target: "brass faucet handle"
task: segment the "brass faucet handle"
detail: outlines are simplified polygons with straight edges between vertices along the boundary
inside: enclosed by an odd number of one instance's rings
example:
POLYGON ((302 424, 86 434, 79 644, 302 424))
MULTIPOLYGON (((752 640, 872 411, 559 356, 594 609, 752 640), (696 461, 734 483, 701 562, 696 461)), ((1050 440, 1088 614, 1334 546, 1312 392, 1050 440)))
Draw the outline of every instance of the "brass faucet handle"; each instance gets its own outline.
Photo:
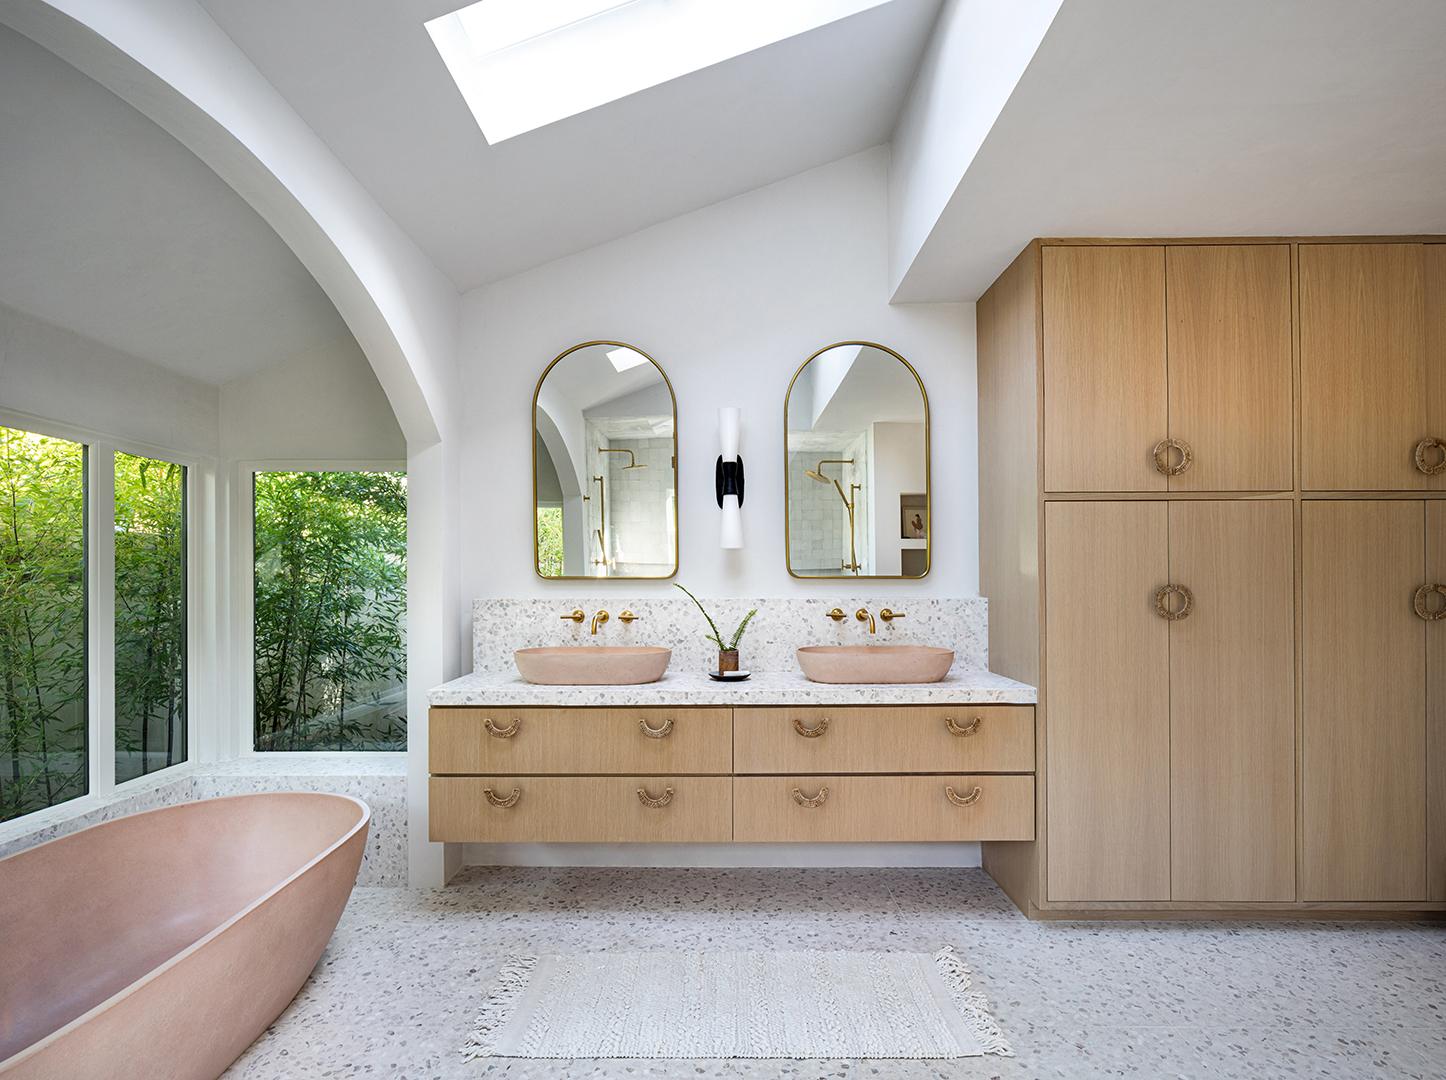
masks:
POLYGON ((880 618, 887 622, 895 618, 901 618, 905 617, 905 613, 901 612, 893 612, 891 609, 885 608, 878 613, 880 618))
POLYGON ((570 620, 580 624, 586 621, 586 615, 582 609, 576 609, 570 614, 566 614, 559 617, 563 620, 570 620))
POLYGON ((826 613, 826 617, 833 619, 836 623, 842 621, 846 616, 841 608, 837 607, 826 613))
POLYGON ((626 623, 630 623, 640 618, 630 610, 624 610, 619 616, 619 621, 626 623))

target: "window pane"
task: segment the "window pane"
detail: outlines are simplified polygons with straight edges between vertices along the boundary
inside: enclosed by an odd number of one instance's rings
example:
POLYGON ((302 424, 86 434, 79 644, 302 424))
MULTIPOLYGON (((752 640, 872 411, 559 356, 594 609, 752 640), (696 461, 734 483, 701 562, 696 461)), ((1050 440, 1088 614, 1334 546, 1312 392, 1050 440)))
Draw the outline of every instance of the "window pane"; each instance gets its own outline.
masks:
POLYGON ((83 795, 87 791, 85 604, 85 448, 79 444, 0 427, 0 611, 0 737, 4 740, 0 765, 0 821, 83 795))
POLYGON ((254 479, 255 625, 255 746, 257 750, 405 750, 406 743, 405 621, 406 615, 406 478, 404 473, 256 473, 254 479))
POLYGON ((115 722, 116 782, 121 782, 186 760, 186 636, 185 467, 117 452, 115 459, 115 722))

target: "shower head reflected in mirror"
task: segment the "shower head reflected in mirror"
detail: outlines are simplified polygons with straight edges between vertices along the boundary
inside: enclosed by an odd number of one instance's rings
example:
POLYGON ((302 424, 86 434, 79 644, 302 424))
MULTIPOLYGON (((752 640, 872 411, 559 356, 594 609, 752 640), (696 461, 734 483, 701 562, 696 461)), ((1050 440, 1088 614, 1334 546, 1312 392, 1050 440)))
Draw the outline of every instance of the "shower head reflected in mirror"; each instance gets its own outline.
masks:
POLYGON ((599 453, 625 453, 629 455, 630 460, 630 464, 622 467, 622 471, 633 469, 645 469, 648 467, 646 463, 640 465, 636 463, 633 450, 627 449, 615 449, 599 447, 599 453))

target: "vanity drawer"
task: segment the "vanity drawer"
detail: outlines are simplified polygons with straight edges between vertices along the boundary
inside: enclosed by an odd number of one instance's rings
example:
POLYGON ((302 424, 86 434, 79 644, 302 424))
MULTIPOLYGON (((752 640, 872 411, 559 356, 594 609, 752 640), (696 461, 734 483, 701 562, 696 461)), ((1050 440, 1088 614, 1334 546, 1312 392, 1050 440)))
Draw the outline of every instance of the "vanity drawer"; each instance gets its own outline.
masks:
POLYGON ((1034 777, 1029 775, 815 776, 734 778, 734 839, 740 842, 929 841, 1034 840, 1034 777), (945 788, 967 805, 955 805, 945 788), (799 804, 800 798, 818 805, 799 804))
POLYGON ((730 777, 668 776, 597 777, 593 776, 432 777, 430 779, 430 840, 460 842, 725 842, 732 839, 731 782, 730 777), (656 807, 645 805, 637 792, 641 788, 652 799, 666 804, 656 807), (496 800, 516 802, 497 806, 486 796, 489 789, 496 800))
POLYGON ((729 774, 732 770, 731 710, 726 708, 477 708, 437 707, 430 710, 429 771, 433 775, 536 774, 729 774))
POLYGON ((735 772, 742 774, 792 773, 1033 772, 1035 768, 1033 705, 974 705, 970 706, 802 708, 759 707, 734 709, 735 745, 735 772))

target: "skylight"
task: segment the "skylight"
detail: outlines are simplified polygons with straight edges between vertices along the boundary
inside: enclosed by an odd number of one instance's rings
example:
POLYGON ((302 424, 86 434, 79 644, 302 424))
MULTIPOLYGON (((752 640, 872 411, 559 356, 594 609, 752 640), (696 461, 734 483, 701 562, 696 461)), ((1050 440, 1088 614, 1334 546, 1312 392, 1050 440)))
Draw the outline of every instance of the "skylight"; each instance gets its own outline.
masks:
POLYGON ((484 0, 424 24, 490 145, 893 0, 484 0))
POLYGON ((642 354, 630 348, 624 347, 609 351, 605 355, 619 373, 648 362, 648 358, 642 354))

